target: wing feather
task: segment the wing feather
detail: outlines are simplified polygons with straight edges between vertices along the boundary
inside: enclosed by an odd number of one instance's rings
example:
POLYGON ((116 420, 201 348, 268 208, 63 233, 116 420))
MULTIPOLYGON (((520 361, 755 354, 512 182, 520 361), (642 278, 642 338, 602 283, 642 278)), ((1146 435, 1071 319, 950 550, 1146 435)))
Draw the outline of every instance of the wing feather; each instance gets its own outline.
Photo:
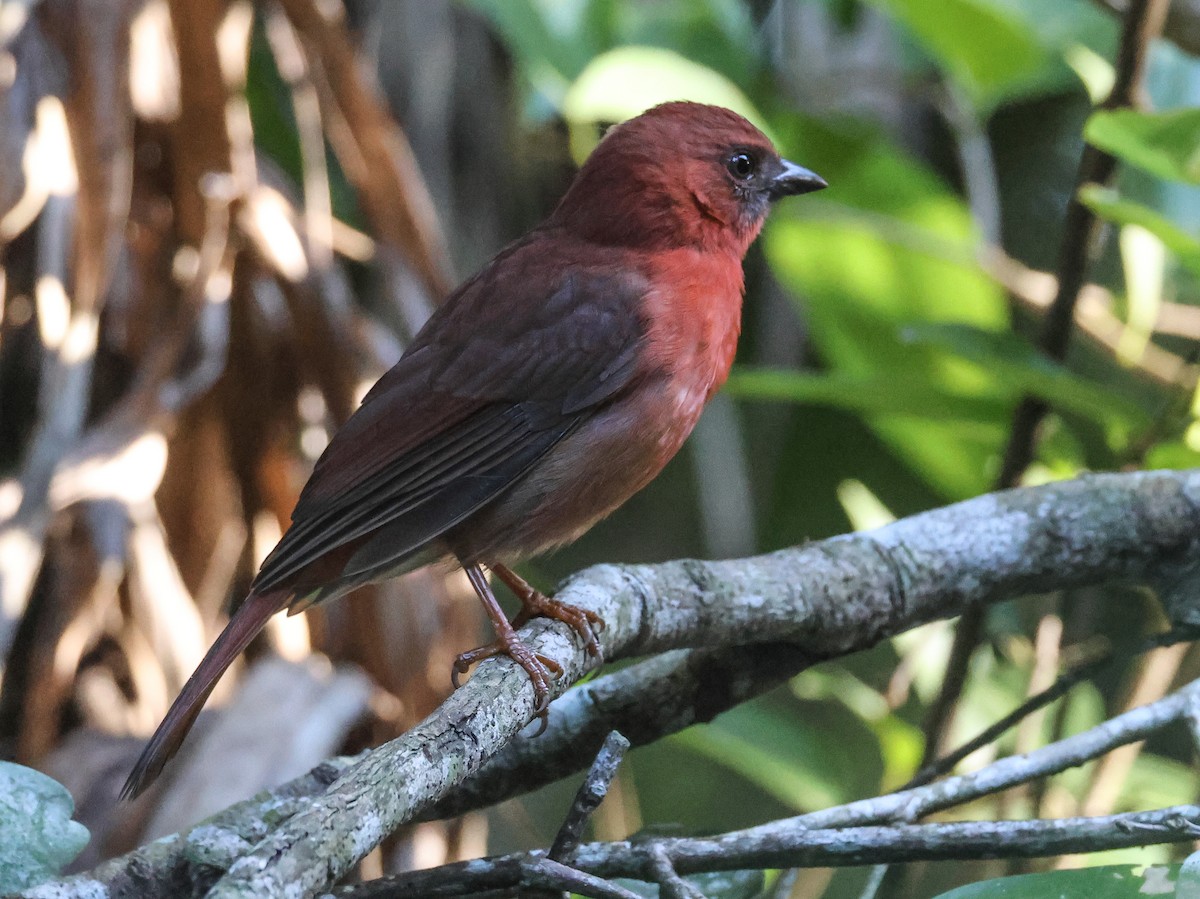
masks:
POLYGON ((341 572, 322 577, 316 601, 392 572, 526 474, 557 443, 634 379, 644 327, 639 315, 646 280, 603 258, 587 268, 571 260, 571 247, 535 238, 522 242, 466 284, 432 318, 397 365, 378 382, 324 452, 293 513, 293 525, 264 563, 252 589, 257 591, 304 586, 306 569, 336 556, 341 572))

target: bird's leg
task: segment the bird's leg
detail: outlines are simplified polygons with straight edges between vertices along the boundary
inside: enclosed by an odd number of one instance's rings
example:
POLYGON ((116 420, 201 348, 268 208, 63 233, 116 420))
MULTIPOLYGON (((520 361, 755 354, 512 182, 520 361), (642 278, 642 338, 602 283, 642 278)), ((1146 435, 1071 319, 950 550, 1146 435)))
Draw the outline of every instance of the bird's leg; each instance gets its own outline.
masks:
POLYGON ((600 616, 588 610, 561 602, 546 596, 538 591, 511 569, 504 565, 497 564, 490 567, 497 577, 514 593, 521 603, 522 609, 512 620, 513 628, 519 628, 538 615, 566 623, 578 633, 584 642, 589 653, 594 656, 601 657, 601 648, 595 633, 604 629, 604 621, 600 616))
POLYGON ((456 689, 459 685, 459 679, 472 665, 496 655, 507 655, 527 672, 535 691, 536 714, 544 717, 550 694, 549 678, 561 676, 562 668, 557 662, 532 650, 528 645, 521 641, 499 605, 479 565, 471 564, 463 566, 471 584, 480 599, 497 635, 497 641, 459 655, 452 666, 452 681, 456 689))

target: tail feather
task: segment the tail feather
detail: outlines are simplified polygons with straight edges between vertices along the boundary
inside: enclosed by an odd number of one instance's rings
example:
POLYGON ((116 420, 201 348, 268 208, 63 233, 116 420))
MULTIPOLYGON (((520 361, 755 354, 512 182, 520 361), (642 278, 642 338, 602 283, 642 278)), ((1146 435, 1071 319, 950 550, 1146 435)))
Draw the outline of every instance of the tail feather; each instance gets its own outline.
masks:
POLYGON ((285 607, 291 596, 291 590, 283 589, 260 594, 251 593, 238 609, 186 683, 138 759, 120 793, 120 799, 133 799, 145 790, 159 775, 166 764, 178 751, 210 694, 228 667, 262 629, 271 616, 285 607))

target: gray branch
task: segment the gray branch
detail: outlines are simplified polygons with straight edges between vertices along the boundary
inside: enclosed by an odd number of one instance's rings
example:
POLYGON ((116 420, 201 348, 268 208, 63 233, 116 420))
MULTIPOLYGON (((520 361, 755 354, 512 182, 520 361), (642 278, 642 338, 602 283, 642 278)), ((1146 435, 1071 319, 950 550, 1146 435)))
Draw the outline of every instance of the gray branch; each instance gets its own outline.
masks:
MULTIPOLYGON (((1000 821, 810 830, 794 823, 786 828, 752 828, 709 838, 668 838, 580 845, 572 859, 573 868, 602 879, 623 878, 670 884, 680 896, 688 895, 678 875, 765 868, 855 866, 875 863, 1041 857, 1194 840, 1200 833, 1200 806, 1182 805, 1159 810, 1106 816, 1026 821, 1000 821)), ((342 899, 457 896, 518 886, 514 875, 545 856, 541 851, 464 862, 380 879, 362 886, 346 887, 335 894, 342 899)))
MULTIPOLYGON (((1022 857, 1059 852, 1038 850, 1061 846, 1061 822, 988 822, 994 832, 909 826, 922 816, 1083 764, 1122 745, 1135 742, 1176 721, 1190 721, 1200 698, 1200 681, 1194 681, 1165 698, 1123 714, 1079 734, 1021 756, 1007 757, 969 774, 949 778, 944 781, 773 822, 719 838, 728 851, 719 858, 709 856, 710 865, 687 869, 683 873, 752 867, 745 857, 773 845, 788 853, 800 834, 804 850, 783 864, 790 866, 857 864, 951 858, 1022 857), (990 854, 978 850, 984 832, 1000 833, 990 854), (838 837, 828 839, 817 832, 836 830, 838 837), (900 821, 902 826, 884 827, 870 826, 900 821)), ((412 875, 402 875, 338 892, 344 899, 376 899, 404 895, 458 895, 467 887, 509 877, 544 855, 532 853, 482 861, 470 867, 467 881, 462 868, 450 865, 412 875)), ((1145 814, 1151 817, 1076 818, 1094 838, 1087 851, 1133 845, 1131 834, 1156 834, 1155 843, 1192 839, 1198 828, 1192 807, 1178 807, 1145 814)), ((639 875, 592 867, 595 858, 622 858, 627 844, 593 844, 568 857, 569 862, 602 877, 639 875)), ((654 841, 647 870, 649 879, 662 883, 679 873, 673 841, 654 841)))
MULTIPOLYGON (((816 662, 863 649, 914 626, 958 614, 972 604, 994 602, 1028 593, 1117 581, 1156 586, 1176 623, 1188 624, 1196 615, 1190 600, 1200 572, 1200 471, 1091 475, 1078 480, 993 494, 905 519, 872 532, 844 536, 752 559, 721 562, 683 561, 654 566, 601 566, 584 572, 565 583, 558 598, 599 613, 609 625, 601 636, 606 658, 614 659, 684 648, 706 650, 667 654, 588 685, 551 709, 551 732, 535 741, 512 741, 532 715, 534 700, 527 676, 507 659, 490 660, 433 715, 409 733, 370 754, 233 864, 211 893, 212 897, 319 894, 399 825, 428 814, 507 745, 508 770, 491 767, 492 786, 475 788, 477 797, 505 795, 538 758, 561 774, 589 763, 608 729, 618 728, 636 744, 705 719, 816 662), (572 758, 566 731, 586 732, 597 723, 586 707, 598 698, 610 714, 592 745, 572 758), (637 690, 640 684, 652 692, 638 719, 618 723, 611 718, 632 717, 629 702, 612 688, 637 690), (638 682, 631 672, 655 675, 638 682)), ((560 693, 583 675, 592 662, 563 624, 538 620, 521 631, 536 650, 563 663, 564 675, 553 687, 560 693)))
POLYGON ((265 837, 278 822, 287 820, 328 787, 356 758, 333 758, 298 778, 236 804, 186 830, 158 839, 127 854, 107 861, 87 872, 37 886, 20 894, 27 899, 96 899, 109 896, 170 897, 202 895, 224 871, 265 837))

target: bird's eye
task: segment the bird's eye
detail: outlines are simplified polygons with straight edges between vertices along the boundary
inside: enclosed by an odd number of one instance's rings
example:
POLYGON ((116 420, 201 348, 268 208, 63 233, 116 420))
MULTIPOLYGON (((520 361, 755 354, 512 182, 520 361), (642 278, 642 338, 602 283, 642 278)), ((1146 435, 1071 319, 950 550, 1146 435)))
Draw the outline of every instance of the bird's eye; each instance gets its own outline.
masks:
POLYGON ((737 179, 743 181, 747 180, 754 174, 755 168, 755 160, 747 153, 741 152, 733 155, 727 161, 726 166, 731 175, 737 179))

